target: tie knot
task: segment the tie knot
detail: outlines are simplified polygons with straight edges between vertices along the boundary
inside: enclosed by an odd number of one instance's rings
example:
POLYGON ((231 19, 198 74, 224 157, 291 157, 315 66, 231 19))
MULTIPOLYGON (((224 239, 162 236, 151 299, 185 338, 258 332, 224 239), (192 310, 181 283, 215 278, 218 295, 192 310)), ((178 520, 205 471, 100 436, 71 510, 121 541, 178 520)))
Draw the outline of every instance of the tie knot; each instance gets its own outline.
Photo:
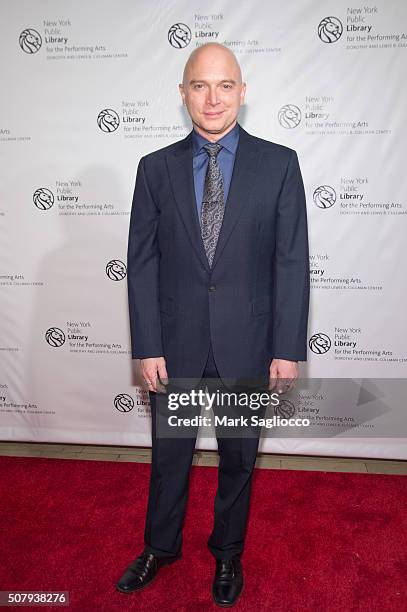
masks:
POLYGON ((223 146, 218 143, 208 143, 203 146, 203 147, 211 158, 216 158, 219 152, 222 147, 223 146))

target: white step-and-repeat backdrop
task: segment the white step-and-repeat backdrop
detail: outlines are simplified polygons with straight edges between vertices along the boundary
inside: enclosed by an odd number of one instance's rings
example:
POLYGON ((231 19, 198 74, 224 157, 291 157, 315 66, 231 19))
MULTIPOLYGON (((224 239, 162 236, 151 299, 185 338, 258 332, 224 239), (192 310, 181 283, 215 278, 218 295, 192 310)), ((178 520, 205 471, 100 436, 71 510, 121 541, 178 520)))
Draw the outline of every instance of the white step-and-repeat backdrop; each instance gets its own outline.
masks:
MULTIPOLYGON (((301 375, 311 381, 306 389, 296 389, 296 401, 287 400, 280 414, 306 414, 312 423, 305 437, 274 432, 262 441, 261 449, 268 452, 407 458, 406 406, 400 390, 406 378, 406 287, 403 255, 407 228, 406 107, 407 4, 401 0, 379 0, 375 2, 253 0, 249 3, 221 0, 216 2, 124 0, 114 2, 1 0, 0 28, 1 95, 0 136, 1 162, 0 238, 0 439, 136 445, 150 445, 148 394, 135 384, 130 349, 126 281, 126 251, 131 200, 138 161, 145 154, 184 137, 192 128, 177 92, 184 64, 193 47, 215 40, 229 46, 239 58, 247 88, 247 100, 238 120, 249 133, 297 149, 306 188, 310 235, 312 297, 309 327, 309 361, 302 365, 301 375)), ((215 448, 215 440, 201 437, 197 444, 202 448, 215 448)))

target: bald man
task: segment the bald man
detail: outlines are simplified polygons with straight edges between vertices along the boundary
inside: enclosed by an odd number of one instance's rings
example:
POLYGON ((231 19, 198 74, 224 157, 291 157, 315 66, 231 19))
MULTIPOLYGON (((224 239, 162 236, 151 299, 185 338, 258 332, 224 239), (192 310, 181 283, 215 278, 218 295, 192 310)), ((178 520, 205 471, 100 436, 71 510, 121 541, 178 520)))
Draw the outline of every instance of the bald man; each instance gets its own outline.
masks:
MULTIPOLYGON (((182 530, 188 491, 188 481, 196 440, 196 428, 189 437, 161 435, 158 431, 161 399, 172 380, 199 381, 202 388, 211 381, 261 381, 279 393, 291 388, 298 375, 298 361, 305 361, 309 294, 309 261, 305 194, 297 156, 295 150, 251 135, 236 121, 247 90, 237 60, 229 49, 217 43, 208 43, 194 50, 187 61, 179 91, 193 123, 188 137, 141 158, 138 167, 131 211, 128 248, 128 288, 132 357, 140 360, 141 373, 149 389, 152 419, 152 463, 143 550, 125 571, 116 586, 123 593, 135 592, 151 583, 162 566, 177 561, 181 556, 182 530)), ((214 525, 207 544, 215 560, 212 596, 218 606, 233 606, 243 589, 242 556, 248 515, 252 475, 258 450, 259 430, 252 435, 244 431, 234 438, 216 430, 219 456, 218 487, 214 504, 214 525)), ((254 535, 255 546, 263 553, 262 540, 254 535)), ((191 558, 190 571, 195 569, 191 558)))

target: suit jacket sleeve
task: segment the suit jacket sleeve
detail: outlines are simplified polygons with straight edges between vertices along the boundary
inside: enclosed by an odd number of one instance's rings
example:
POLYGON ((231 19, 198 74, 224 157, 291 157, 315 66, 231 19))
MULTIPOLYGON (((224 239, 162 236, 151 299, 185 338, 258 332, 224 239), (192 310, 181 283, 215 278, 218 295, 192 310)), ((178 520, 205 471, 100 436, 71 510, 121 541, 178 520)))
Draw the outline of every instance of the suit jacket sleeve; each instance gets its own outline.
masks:
POLYGON ((309 292, 310 288, 309 273, 309 258, 306 203, 304 187, 296 151, 292 150, 279 198, 277 211, 276 244, 274 267, 273 292, 273 358, 277 358, 295 361, 305 361, 307 357, 307 326, 309 306, 309 292))
POLYGON ((131 336, 132 358, 143 358, 163 356, 159 299, 159 264, 160 256, 157 238, 159 211, 152 196, 147 179, 145 165, 145 157, 139 161, 133 197, 130 220, 127 257, 128 277, 128 292, 130 327, 131 336))

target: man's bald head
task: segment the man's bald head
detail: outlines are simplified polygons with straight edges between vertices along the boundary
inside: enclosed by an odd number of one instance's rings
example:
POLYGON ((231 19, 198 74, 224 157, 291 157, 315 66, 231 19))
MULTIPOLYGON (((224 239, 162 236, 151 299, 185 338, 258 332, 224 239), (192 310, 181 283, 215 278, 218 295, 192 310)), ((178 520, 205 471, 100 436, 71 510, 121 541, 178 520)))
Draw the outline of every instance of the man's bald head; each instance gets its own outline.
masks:
POLYGON ((208 62, 223 58, 225 62, 230 62, 230 66, 233 66, 239 79, 240 84, 242 81, 242 75, 240 66, 235 55, 228 47, 216 42, 209 42, 194 49, 191 53, 184 67, 182 83, 183 81, 184 87, 188 82, 189 75, 197 64, 202 59, 208 62))
POLYGON ((178 85, 184 103, 192 120, 195 130, 209 140, 215 142, 232 129, 236 123, 240 107, 243 103, 246 89, 246 84, 242 82, 242 75, 240 67, 235 55, 230 49, 219 43, 207 43, 192 51, 185 65, 183 75, 183 82, 178 85))

